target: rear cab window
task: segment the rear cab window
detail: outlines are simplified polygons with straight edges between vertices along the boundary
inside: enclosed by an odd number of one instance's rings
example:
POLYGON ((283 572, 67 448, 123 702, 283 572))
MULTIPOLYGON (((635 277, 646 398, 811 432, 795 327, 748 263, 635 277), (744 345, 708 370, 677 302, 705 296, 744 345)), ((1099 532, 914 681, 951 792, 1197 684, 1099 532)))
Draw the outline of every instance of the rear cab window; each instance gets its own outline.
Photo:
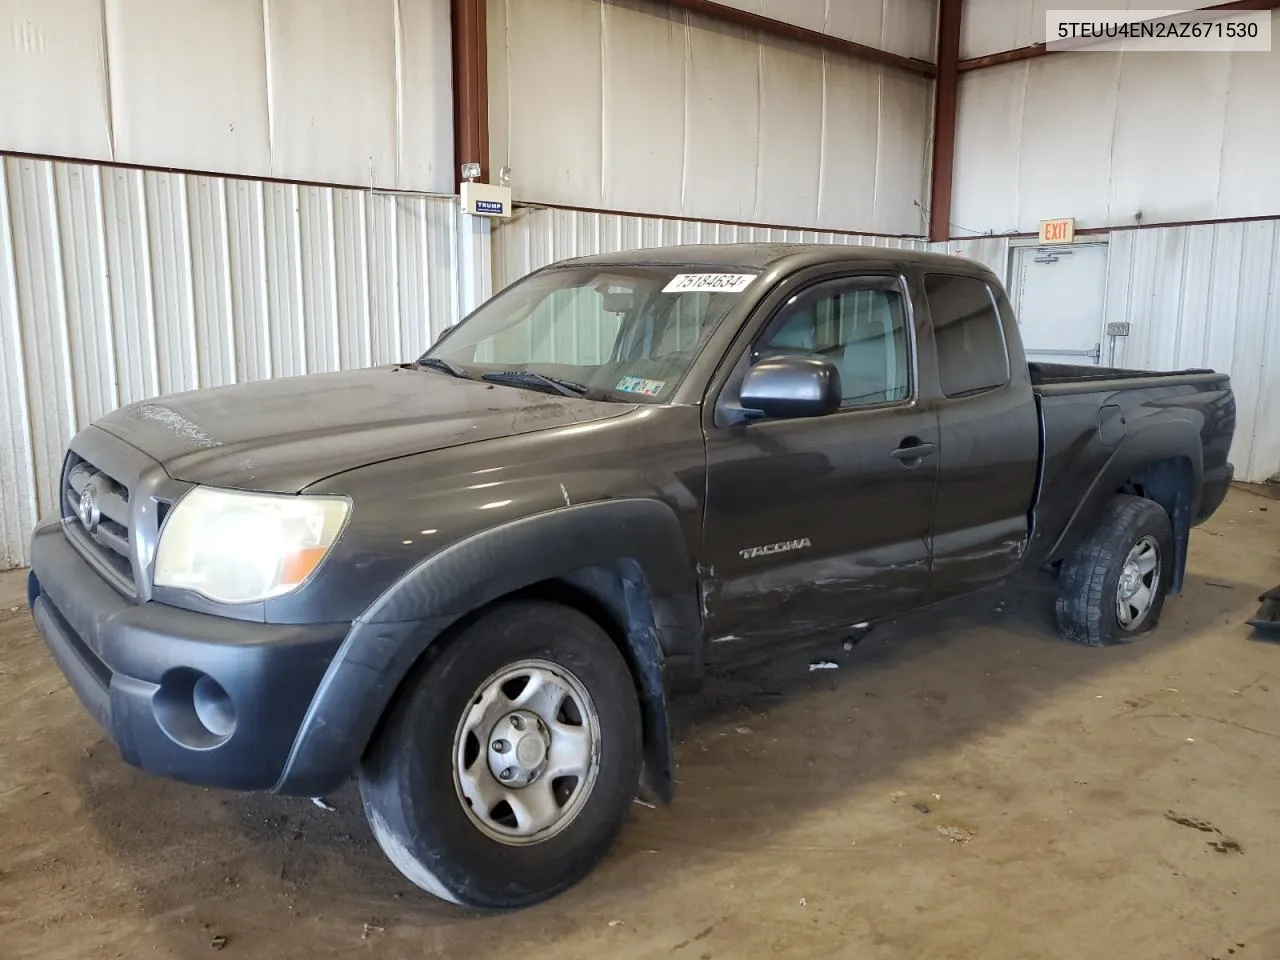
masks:
POLYGON ((955 399, 975 395, 1007 385, 1010 379, 1009 358, 995 296, 989 285, 979 278, 945 274, 927 274, 924 278, 926 298, 933 321, 940 384, 944 396, 955 399))

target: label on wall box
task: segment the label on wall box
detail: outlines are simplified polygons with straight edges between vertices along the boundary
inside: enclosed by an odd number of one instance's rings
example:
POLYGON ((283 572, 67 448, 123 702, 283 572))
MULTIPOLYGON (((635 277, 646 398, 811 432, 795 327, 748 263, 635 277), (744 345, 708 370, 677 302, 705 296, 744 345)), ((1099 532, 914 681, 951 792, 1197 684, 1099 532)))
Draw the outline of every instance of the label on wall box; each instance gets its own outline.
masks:
POLYGON ((1039 235, 1039 244, 1071 243, 1074 239, 1075 225, 1074 217, 1041 221, 1039 235))

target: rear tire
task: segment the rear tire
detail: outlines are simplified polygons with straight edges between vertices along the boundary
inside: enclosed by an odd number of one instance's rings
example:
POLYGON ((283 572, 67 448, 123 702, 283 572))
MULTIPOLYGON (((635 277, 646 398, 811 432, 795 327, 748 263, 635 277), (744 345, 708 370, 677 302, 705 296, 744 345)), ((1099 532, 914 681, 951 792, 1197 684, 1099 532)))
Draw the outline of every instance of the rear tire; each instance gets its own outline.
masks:
POLYGON ((486 613, 450 641, 401 694, 361 766, 360 787, 366 814, 378 843, 395 866, 417 886, 447 901, 478 908, 509 909, 531 905, 560 893, 587 875, 611 848, 627 817, 638 785, 642 761, 641 716, 631 671, 613 640, 588 616, 560 604, 539 601, 505 604, 486 613))
POLYGON ((1153 501, 1131 495, 1117 495, 1109 501, 1095 531, 1063 562, 1056 608, 1059 631, 1066 639, 1095 647, 1127 642, 1157 626, 1171 577, 1173 560, 1173 540, 1171 522, 1163 507, 1153 501))

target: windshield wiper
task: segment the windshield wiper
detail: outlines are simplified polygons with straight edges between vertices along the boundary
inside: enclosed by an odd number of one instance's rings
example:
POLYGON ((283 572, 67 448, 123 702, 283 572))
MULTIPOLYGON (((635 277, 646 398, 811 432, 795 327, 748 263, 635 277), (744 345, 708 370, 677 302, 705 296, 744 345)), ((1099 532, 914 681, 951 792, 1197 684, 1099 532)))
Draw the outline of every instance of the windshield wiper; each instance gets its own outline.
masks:
POLYGON ((584 396, 589 391, 586 386, 557 378, 549 377, 529 370, 511 370, 509 371, 493 372, 482 374, 481 379, 490 382, 503 383, 554 392, 564 396, 579 398, 584 396))
POLYGON ((414 364, 418 367, 424 367, 439 371, 460 379, 471 379, 470 375, 464 370, 451 362, 438 357, 427 357, 419 360, 414 364))

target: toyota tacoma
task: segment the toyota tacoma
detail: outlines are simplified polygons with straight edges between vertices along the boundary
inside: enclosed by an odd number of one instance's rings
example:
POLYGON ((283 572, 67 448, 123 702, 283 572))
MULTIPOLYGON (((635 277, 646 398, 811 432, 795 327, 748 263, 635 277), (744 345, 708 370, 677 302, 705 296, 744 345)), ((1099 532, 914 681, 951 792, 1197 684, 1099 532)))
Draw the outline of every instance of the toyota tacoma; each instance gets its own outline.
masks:
POLYGON ((390 861, 423 890, 468 907, 515 908, 553 896, 585 876, 613 844, 640 789, 668 803, 674 788, 668 697, 695 688, 710 666, 864 631, 878 622, 1034 572, 1057 577, 1057 620, 1066 639, 1097 646, 1126 642, 1155 626, 1166 596, 1182 589, 1190 529, 1216 511, 1229 489, 1235 412, 1228 376, 1207 371, 1164 373, 1026 363, 1011 303, 991 270, 962 258, 868 247, 745 244, 684 246, 573 259, 536 271, 477 308, 414 362, 196 391, 128 405, 82 430, 71 442, 61 474, 58 512, 33 532, 29 598, 36 623, 70 684, 128 762, 160 776, 208 786, 319 798, 356 776, 371 830, 390 861))

